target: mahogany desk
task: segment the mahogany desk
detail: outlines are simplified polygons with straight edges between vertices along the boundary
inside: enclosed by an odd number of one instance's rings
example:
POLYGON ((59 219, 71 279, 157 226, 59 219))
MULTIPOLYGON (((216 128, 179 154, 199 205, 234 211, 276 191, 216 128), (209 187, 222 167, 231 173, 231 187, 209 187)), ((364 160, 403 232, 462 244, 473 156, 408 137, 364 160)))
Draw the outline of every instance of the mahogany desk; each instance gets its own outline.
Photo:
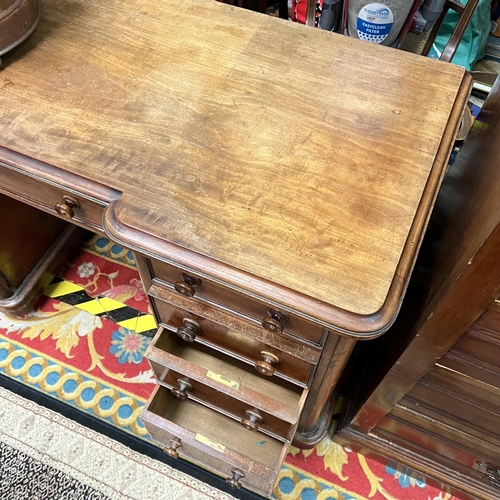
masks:
POLYGON ((187 456, 226 476, 231 484, 269 493, 290 443, 310 447, 326 433, 331 413, 329 397, 357 340, 378 337, 390 327, 398 312, 470 88, 470 80, 461 68, 294 24, 208 0, 137 2, 83 0, 44 0, 42 19, 33 36, 17 51, 5 57, 0 75, 0 192, 99 233, 134 251, 160 329, 147 355, 158 378, 158 387, 141 417, 151 434, 173 456, 187 456))

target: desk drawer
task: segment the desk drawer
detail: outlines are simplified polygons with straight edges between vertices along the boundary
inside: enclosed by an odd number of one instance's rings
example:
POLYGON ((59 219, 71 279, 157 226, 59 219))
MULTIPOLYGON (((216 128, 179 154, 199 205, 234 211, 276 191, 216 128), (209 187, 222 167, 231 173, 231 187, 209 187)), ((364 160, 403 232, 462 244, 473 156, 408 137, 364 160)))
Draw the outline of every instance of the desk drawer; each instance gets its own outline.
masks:
POLYGON ((256 411, 261 414, 263 430, 289 440, 293 437, 292 431, 299 419, 307 391, 284 380, 267 378, 253 371, 246 365, 202 345, 187 343, 179 339, 174 333, 160 328, 145 355, 150 362, 157 378, 168 385, 173 386, 181 378, 188 381, 193 388, 185 390, 186 395, 194 397, 204 404, 232 417, 239 422, 243 419, 247 419, 246 411, 256 411), (170 376, 165 372, 165 368, 176 373, 170 376))
POLYGON ((157 386, 140 417, 152 438, 165 448, 165 452, 175 458, 181 456, 193 461, 227 478, 228 482, 238 488, 242 486, 266 495, 270 494, 288 449, 289 445, 245 429, 230 419, 201 405, 188 401, 182 401, 172 396, 169 390, 162 386, 157 386))
POLYGON ((213 388, 206 384, 210 384, 211 380, 202 374, 200 382, 193 377, 164 367, 158 364, 151 362, 154 371, 159 383, 171 390, 172 394, 180 399, 188 399, 213 409, 240 423, 246 429, 265 434, 283 442, 290 442, 293 438, 293 426, 269 413, 254 407, 245 402, 234 398, 230 395, 213 388))
POLYGON ((306 385, 318 362, 321 352, 319 347, 297 341, 282 334, 273 334, 247 321, 237 318, 232 314, 217 310, 209 305, 187 299, 173 291, 153 285, 148 294, 151 304, 157 315, 158 323, 176 332, 183 339, 189 342, 196 341, 218 348, 239 359, 253 366, 261 373, 270 376, 275 375, 306 385))
POLYGON ((317 344, 322 344, 324 329, 292 314, 282 312, 273 306, 220 284, 190 272, 185 272, 181 269, 161 261, 151 260, 151 265, 153 277, 172 285, 178 293, 190 298, 208 301, 223 308, 227 308, 247 316, 259 322, 264 328, 272 333, 287 332, 317 344))
POLYGON ((79 223, 89 229, 96 230, 103 232, 103 214, 106 204, 101 201, 65 188, 61 185, 46 182, 41 179, 32 177, 10 168, 0 162, 0 176, 2 183, 0 190, 24 202, 65 219, 79 223))

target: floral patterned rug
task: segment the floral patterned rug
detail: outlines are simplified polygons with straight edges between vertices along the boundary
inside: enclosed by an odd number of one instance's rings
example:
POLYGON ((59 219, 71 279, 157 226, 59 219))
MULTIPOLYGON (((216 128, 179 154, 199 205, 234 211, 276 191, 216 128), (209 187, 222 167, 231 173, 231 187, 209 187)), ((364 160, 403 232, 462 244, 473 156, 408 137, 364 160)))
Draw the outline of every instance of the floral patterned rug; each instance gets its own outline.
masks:
MULTIPOLYGON (((94 236, 82 244, 79 252, 66 267, 60 277, 55 277, 32 312, 21 319, 0 315, 0 372, 27 385, 145 440, 151 439, 138 417, 154 386, 154 377, 144 353, 156 328, 131 253, 99 236, 94 236)), ((398 464, 384 465, 339 446, 327 437, 312 450, 291 449, 276 484, 274 496, 279 500, 456 500, 449 493, 440 491, 427 484, 425 478, 398 464)))

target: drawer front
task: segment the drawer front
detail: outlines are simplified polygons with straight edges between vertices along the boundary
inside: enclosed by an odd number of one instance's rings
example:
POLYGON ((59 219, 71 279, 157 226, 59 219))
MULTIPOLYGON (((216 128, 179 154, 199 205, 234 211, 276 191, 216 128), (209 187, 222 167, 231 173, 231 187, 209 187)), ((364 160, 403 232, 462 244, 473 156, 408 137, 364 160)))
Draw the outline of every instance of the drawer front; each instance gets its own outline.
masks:
POLYGON ((230 419, 201 405, 188 401, 182 401, 172 396, 169 390, 162 386, 157 386, 140 417, 146 428, 154 440, 164 447, 165 452, 174 458, 185 457, 226 477, 232 486, 249 488, 267 496, 271 491, 288 449, 288 445, 257 433, 245 429, 230 419))
POLYGON ((106 206, 103 202, 73 191, 66 190, 63 186, 50 184, 6 167, 0 164, 0 177, 2 181, 0 189, 7 194, 12 194, 24 202, 65 219, 71 220, 93 230, 103 231, 103 213, 106 206))
MULTIPOLYGON (((254 336, 247 335, 226 326, 220 324, 159 299, 155 299, 150 294, 150 302, 157 315, 160 324, 176 332, 178 336, 188 342, 196 341, 211 345, 253 366, 256 370, 265 375, 271 376, 275 374, 297 382, 306 386, 319 358, 319 351, 313 351, 309 354, 306 347, 295 342, 288 342, 289 351, 300 353, 304 351, 308 358, 314 360, 314 364, 279 348, 279 336, 265 332, 260 336, 273 341, 271 345, 254 336)), ((240 331, 247 330, 249 334, 259 329, 252 325, 247 327, 244 321, 232 319, 232 323, 237 323, 240 331)))
MULTIPOLYGON (((206 394, 206 400, 207 404, 224 412, 228 408, 222 400, 218 400, 221 392, 234 400, 244 403, 245 409, 254 408, 273 416, 286 423, 287 429, 297 423, 308 391, 283 379, 265 377, 261 375, 246 364, 208 347, 202 344, 185 342, 172 332, 161 328, 151 343, 145 355, 152 364, 157 375, 163 376, 161 368, 155 368, 155 364, 173 371, 186 377, 191 381, 196 381, 211 389, 206 394), (209 399, 209 394, 214 399, 209 399)), ((284 438, 289 433, 283 433, 284 438)))
POLYGON ((151 364, 159 383, 171 390, 172 394, 180 399, 189 399, 216 410, 238 422, 246 429, 265 434, 284 442, 290 442, 293 437, 293 426, 289 423, 279 419, 272 415, 254 407, 227 394, 197 381, 190 377, 152 362, 151 364))
POLYGON ((300 337, 316 344, 321 344, 323 339, 324 331, 321 327, 288 313, 279 310, 273 306, 249 296, 231 289, 208 279, 200 277, 193 273, 187 273, 181 269, 161 261, 151 260, 153 277, 172 285, 180 294, 193 299, 207 300, 223 308, 228 308, 259 322, 265 329, 273 333, 287 332, 293 335, 300 337))

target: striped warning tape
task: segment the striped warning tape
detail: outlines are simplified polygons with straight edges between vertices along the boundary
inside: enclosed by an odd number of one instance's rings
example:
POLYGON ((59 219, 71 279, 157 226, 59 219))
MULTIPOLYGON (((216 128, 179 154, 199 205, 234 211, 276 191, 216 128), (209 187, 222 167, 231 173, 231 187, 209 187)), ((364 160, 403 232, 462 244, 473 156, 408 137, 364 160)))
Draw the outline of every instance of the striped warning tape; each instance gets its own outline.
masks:
POLYGON ((155 321, 152 315, 145 313, 121 303, 111 298, 104 296, 90 297, 82 286, 70 282, 57 277, 55 277, 44 290, 44 294, 49 297, 56 299, 97 316, 107 318, 122 327, 148 337, 154 337, 157 329, 155 321))

